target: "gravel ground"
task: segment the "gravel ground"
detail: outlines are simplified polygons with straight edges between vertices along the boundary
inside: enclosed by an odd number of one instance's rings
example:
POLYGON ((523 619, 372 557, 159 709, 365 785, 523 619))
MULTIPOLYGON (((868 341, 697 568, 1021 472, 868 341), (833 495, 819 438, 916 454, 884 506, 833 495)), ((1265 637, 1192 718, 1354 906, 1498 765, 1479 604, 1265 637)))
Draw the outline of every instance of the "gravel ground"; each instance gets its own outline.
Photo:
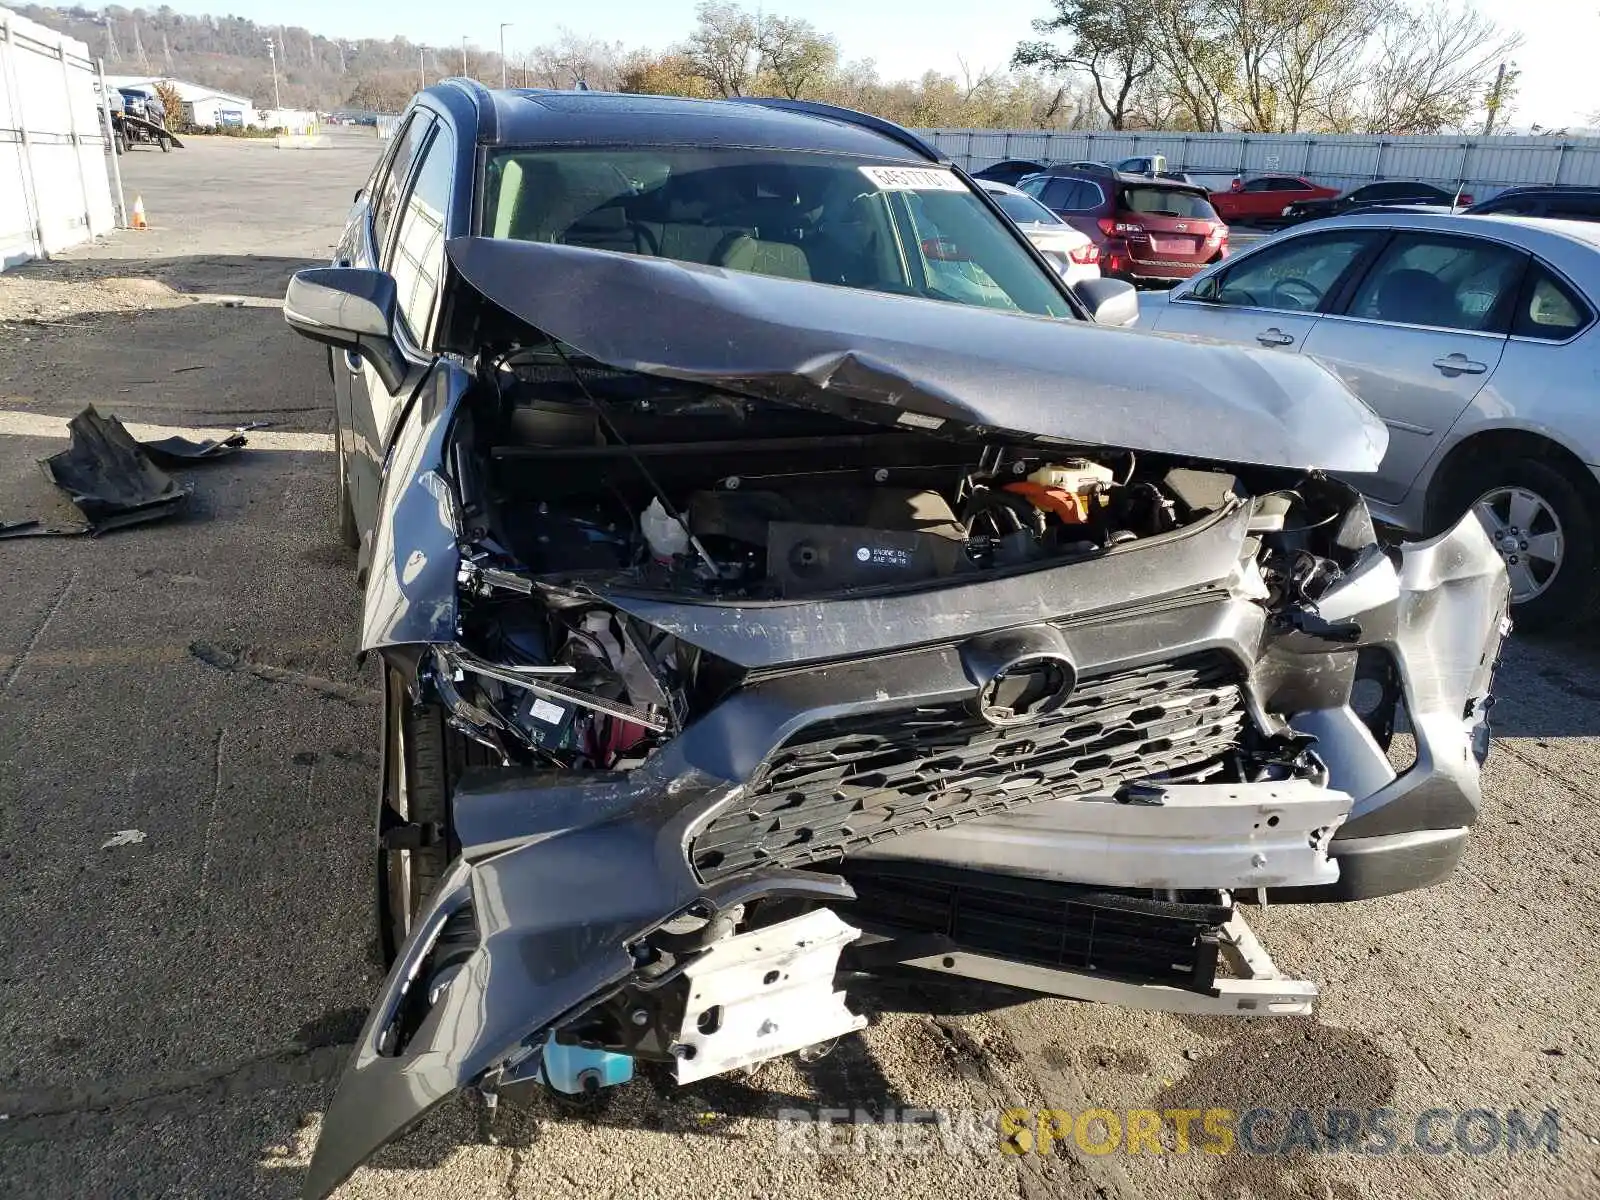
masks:
MULTIPOLYGON (((1274 905, 1250 918, 1284 969, 1323 981, 1326 998, 1317 1019, 1247 1022, 1186 1019, 922 983, 883 983, 858 997, 872 1026, 817 1063, 781 1062, 677 1092, 643 1078, 592 1119, 564 1117, 533 1096, 508 1108, 503 1145, 477 1145, 471 1107, 452 1101, 355 1176, 340 1197, 889 1195, 949 1198, 1211 1196, 1279 1200, 1468 1195, 1540 1200, 1600 1195, 1600 1024, 1596 1024, 1600 656, 1593 640, 1515 641, 1507 653, 1483 819, 1461 871, 1428 892, 1331 909, 1274 905), (1048 1156, 936 1145, 919 1153, 801 1154, 782 1108, 869 1109, 1393 1108, 1403 1133, 1426 1108, 1560 1110, 1559 1152, 1526 1154, 1090 1154, 1063 1142, 1048 1156)), ((100 539, 1 543, 0 550, 0 1065, 0 1195, 32 1196, 294 1196, 351 1039, 377 984, 363 851, 370 821, 378 710, 373 674, 353 663, 358 598, 347 557, 332 542, 333 474, 327 454, 259 451, 181 474, 196 490, 185 518, 100 539)), ((264 418, 287 430, 328 430, 323 356, 287 332, 271 304, 296 266, 325 260, 375 147, 347 134, 329 151, 282 152, 254 143, 194 140, 183 153, 124 157, 129 196, 142 193, 153 227, 0 278, 0 409, 66 417, 88 402, 132 420, 201 426, 264 418)), ((0 519, 35 514, 52 499, 32 461, 64 443, 10 436, 0 467, 0 519)))

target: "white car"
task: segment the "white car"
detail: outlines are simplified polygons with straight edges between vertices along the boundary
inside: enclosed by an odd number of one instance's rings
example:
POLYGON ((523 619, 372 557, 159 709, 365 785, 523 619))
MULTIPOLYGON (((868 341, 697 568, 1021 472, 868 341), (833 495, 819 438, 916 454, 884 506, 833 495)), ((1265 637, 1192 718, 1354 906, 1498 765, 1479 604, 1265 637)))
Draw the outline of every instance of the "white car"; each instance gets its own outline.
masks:
POLYGON ((1373 211, 1307 224, 1223 261, 1143 307, 1141 327, 1242 343, 1315 358, 1375 410, 1389 428, 1388 449, 1376 474, 1347 477, 1365 493, 1375 516, 1413 534, 1430 535, 1450 526, 1468 507, 1477 512, 1507 566, 1516 619, 1527 628, 1560 626, 1594 617, 1600 602, 1600 429, 1595 403, 1600 367, 1600 224, 1528 218, 1373 211))
POLYGON ((1068 284, 1100 277, 1099 249, 1088 236, 1075 229, 1032 197, 1014 187, 994 181, 978 180, 984 191, 994 198, 1006 215, 1050 261, 1068 284))

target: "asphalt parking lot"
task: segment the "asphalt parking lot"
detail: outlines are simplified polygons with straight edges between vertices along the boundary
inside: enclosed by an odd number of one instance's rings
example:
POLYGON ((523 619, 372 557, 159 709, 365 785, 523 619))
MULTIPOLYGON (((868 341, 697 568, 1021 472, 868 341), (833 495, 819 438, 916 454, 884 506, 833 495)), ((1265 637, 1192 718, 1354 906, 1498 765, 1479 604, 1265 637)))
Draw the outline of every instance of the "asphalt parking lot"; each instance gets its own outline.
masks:
MULTIPOLYGON (((274 304, 293 269, 325 260, 376 151, 369 135, 342 132, 331 149, 299 151, 202 138, 170 156, 135 151, 122 159, 129 199, 142 194, 153 228, 0 276, 0 521, 55 513, 34 460, 64 447, 52 423, 91 403, 130 422, 205 429, 272 421, 264 447, 178 474, 195 492, 181 519, 90 539, 0 542, 0 1144, 0 1196, 295 1196, 335 1080, 378 980, 366 864, 379 715, 374 673, 353 663, 358 600, 350 561, 332 537, 334 494, 323 356, 287 331, 274 304)), ((913 985, 885 985, 862 996, 872 1026, 816 1063, 781 1062, 677 1092, 636 1081, 596 1117, 564 1116, 534 1097, 505 1114, 502 1145, 478 1144, 472 1108, 451 1102, 352 1179, 340 1197, 861 1196, 1116 1198, 1581 1197, 1600 1193, 1600 643, 1590 637, 1533 642, 1514 637, 1502 668, 1484 813, 1463 869, 1432 891, 1336 908, 1272 906, 1249 917, 1283 969, 1323 983, 1318 1018, 1226 1023, 913 985), (777 1113, 804 1106, 853 1109, 1394 1109, 1403 1134, 1425 1109, 1559 1112, 1559 1145, 1531 1153, 1229 1154, 1161 1152, 1091 1154, 1064 1141, 1052 1155, 948 1152, 800 1155, 777 1113)))

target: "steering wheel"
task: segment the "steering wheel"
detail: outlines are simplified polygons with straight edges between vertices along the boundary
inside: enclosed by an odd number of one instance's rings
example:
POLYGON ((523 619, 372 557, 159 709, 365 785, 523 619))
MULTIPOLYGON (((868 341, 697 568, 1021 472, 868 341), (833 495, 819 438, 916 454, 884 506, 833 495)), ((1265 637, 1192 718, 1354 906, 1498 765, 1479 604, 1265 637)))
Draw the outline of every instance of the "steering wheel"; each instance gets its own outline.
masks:
POLYGON ((1315 308, 1322 298, 1322 292, 1307 281, 1294 277, 1274 281, 1271 291, 1273 298, 1283 294, 1291 303, 1294 299, 1290 293, 1301 289, 1308 298, 1305 304, 1292 304, 1295 308, 1309 311, 1315 308))

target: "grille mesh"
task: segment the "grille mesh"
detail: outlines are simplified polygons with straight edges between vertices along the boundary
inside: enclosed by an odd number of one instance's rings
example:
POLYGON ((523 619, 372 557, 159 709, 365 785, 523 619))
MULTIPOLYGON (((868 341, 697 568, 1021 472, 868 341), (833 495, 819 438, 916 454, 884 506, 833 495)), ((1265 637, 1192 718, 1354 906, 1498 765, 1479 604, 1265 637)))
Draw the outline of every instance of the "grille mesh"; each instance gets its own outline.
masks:
POLYGON ((703 879, 715 879, 753 867, 794 866, 832 858, 891 836, 947 826, 1039 801, 1110 792, 1129 782, 1190 769, 1213 761, 1236 744, 1245 716, 1238 666, 1224 654, 1206 654, 1081 681, 1062 709, 1034 723, 1003 729, 991 727, 961 703, 870 714, 811 724, 774 751, 744 791, 691 841, 689 858, 703 879))

